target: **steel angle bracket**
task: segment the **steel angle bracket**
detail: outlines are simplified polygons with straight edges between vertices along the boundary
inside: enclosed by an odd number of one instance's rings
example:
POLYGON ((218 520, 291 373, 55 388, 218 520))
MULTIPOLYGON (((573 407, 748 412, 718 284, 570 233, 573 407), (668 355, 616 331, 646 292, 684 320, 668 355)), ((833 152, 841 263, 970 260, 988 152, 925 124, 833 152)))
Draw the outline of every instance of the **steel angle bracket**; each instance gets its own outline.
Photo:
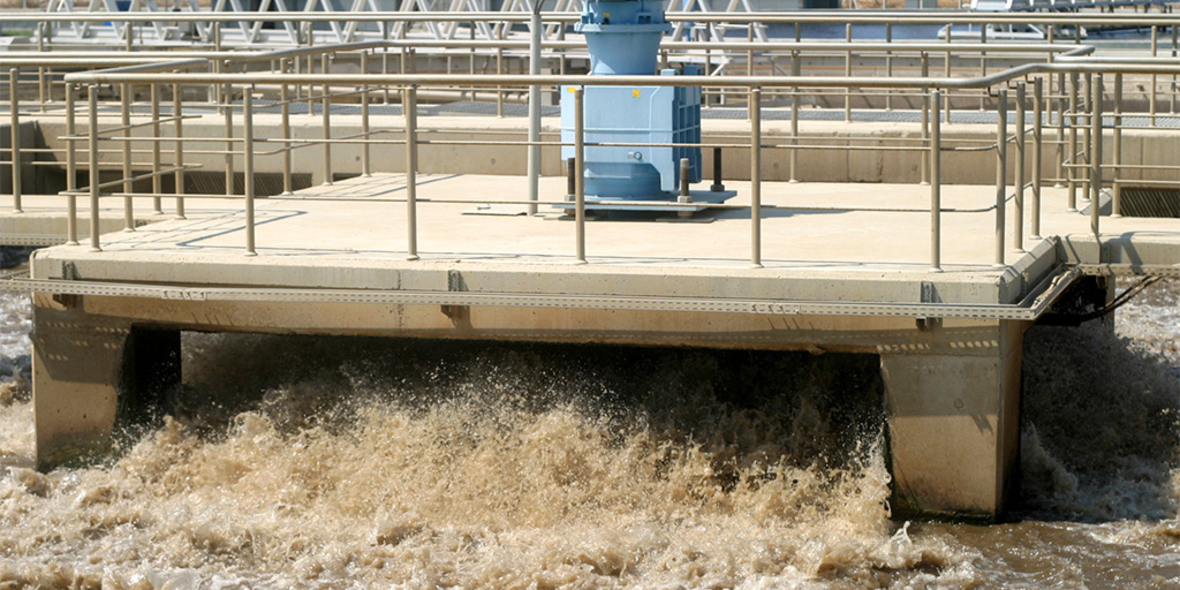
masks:
POLYGON ((516 307, 547 308, 794 315, 981 319, 1035 321, 1080 274, 1077 268, 1062 268, 1047 277, 1020 302, 1016 304, 885 302, 801 301, 731 298, 718 299, 683 297, 507 293, 496 292, 456 291, 264 288, 258 287, 196 287, 192 286, 28 278, 27 271, 0 276, 0 290, 60 295, 145 298, 197 302, 267 302, 453 306, 458 307, 516 307))
POLYGON ((1180 277, 1180 265, 1157 265, 1124 263, 1120 264, 1110 263, 1102 264, 1079 264, 1078 267, 1083 274, 1090 276, 1158 276, 1168 278, 1180 277))

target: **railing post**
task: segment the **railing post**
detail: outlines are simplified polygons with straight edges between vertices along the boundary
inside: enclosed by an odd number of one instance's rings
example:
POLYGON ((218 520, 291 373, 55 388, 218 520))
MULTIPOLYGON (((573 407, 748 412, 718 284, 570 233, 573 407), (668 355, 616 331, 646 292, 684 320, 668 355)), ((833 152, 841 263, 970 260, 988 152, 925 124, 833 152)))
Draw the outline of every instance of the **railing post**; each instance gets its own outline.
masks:
POLYGON ((575 212, 576 264, 586 264, 585 245, 585 149, 584 126, 584 88, 578 87, 574 91, 575 103, 575 125, 574 134, 575 144, 574 148, 575 158, 575 212))
POLYGON ((1078 135, 1077 131, 1078 123, 1078 90, 1079 80, 1078 75, 1075 71, 1069 75, 1069 114, 1068 118, 1069 136, 1069 149, 1065 167, 1068 190, 1067 212, 1077 212, 1077 194, 1076 167, 1078 151, 1078 135))
MULTIPOLYGON (((498 85, 496 94, 497 114, 498 118, 504 118, 504 88, 498 85)), ((497 76, 503 75, 503 71, 504 51, 503 47, 497 47, 496 52, 496 72, 497 76)))
MULTIPOLYGON (((1175 114, 1177 111, 1177 95, 1180 90, 1177 85, 1177 75, 1173 73, 1172 77, 1170 97, 1171 95, 1170 113, 1175 114)), ((1174 23, 1171 28, 1171 49, 1170 54, 1174 61, 1178 54, 1178 28, 1174 23)))
POLYGON ((99 198, 98 138, 98 126, 97 85, 89 85, 88 90, 88 104, 89 108, 88 119, 89 181, 90 215, 89 219, 91 251, 97 252, 101 250, 99 238, 100 229, 99 224, 100 207, 99 198))
POLYGON ((1122 153, 1122 115, 1123 109, 1122 100, 1123 96, 1122 81, 1122 73, 1116 73, 1114 80, 1114 107, 1112 159, 1112 206, 1111 217, 1121 217, 1121 186, 1120 182, 1122 153))
POLYGON ((73 194, 77 189, 77 175, 76 149, 74 136, 76 135, 76 109, 73 84, 65 83, 66 112, 66 135, 70 138, 66 143, 66 159, 67 167, 66 190, 70 193, 67 198, 68 213, 67 218, 67 245, 78 245, 77 210, 77 197, 73 194))
MULTIPOLYGON (((389 54, 388 47, 385 47, 381 55, 382 67, 382 74, 389 74, 389 54)), ((385 84, 382 87, 383 105, 390 105, 390 100, 389 85, 385 84)))
POLYGON ((233 115, 232 100, 233 88, 228 85, 219 86, 224 106, 224 136, 225 142, 224 161, 225 195, 231 197, 234 193, 234 155, 236 151, 236 147, 233 141, 233 115))
MULTIPOLYGON (((1157 124, 1157 92, 1158 76, 1153 73, 1150 77, 1149 112, 1149 125, 1154 128, 1157 124)), ((1151 57, 1157 57, 1158 53, 1158 26, 1152 24, 1151 29, 1151 57)))
MULTIPOLYGON (((677 202, 681 204, 687 204, 692 203, 690 187, 691 162, 689 158, 681 158, 679 161, 680 189, 677 202)), ((684 209, 678 211, 678 217, 683 218, 688 218, 692 216, 692 211, 684 209)))
MULTIPOLYGON (((886 68, 886 77, 893 78, 893 55, 892 50, 887 50, 885 58, 886 68)), ((892 105, 893 89, 887 87, 885 99, 885 111, 892 111, 892 105)), ((886 23, 885 30, 885 40, 887 45, 892 43, 892 23, 886 23)))
POLYGON ((416 140, 416 86, 411 85, 406 87, 403 103, 403 112, 405 119, 406 151, 406 180, 407 202, 407 260, 418 260, 417 243, 416 200, 417 145, 416 140))
POLYGON ((748 101, 751 125, 751 258, 751 265, 756 268, 762 267, 761 246, 761 100, 761 88, 754 87, 750 89, 748 101))
POLYGON ((161 161, 161 146, 159 141, 160 133, 160 118, 159 85, 153 82, 150 86, 150 96, 151 104, 150 109, 152 121, 151 129, 153 138, 151 145, 153 208, 153 213, 158 215, 163 214, 161 197, 162 189, 162 179, 160 175, 161 161))
POLYGON ((132 86, 128 83, 123 83, 121 87, 121 123, 123 127, 122 134, 123 139, 122 146, 122 165, 124 201, 124 232, 135 232, 134 207, 133 198, 130 196, 134 189, 132 178, 131 142, 129 140, 132 134, 130 129, 131 99, 132 86))
POLYGON ((247 87, 244 92, 243 115, 243 153, 246 238, 246 256, 256 256, 255 241, 255 222, 254 149, 253 114, 253 107, 252 88, 247 87))
MULTIPOLYGON (((289 86, 285 83, 280 86, 280 95, 281 131, 284 142, 283 147, 282 167, 283 171, 283 195, 293 195, 292 176, 292 152, 290 114, 290 93, 289 86)), ((293 63, 298 64, 297 59, 293 63)))
POLYGON ((1007 173, 1006 167, 1007 161, 1007 88, 1001 88, 997 95, 996 174, 995 227, 995 251, 994 264, 998 266, 1004 266, 1006 199, 1007 185, 1006 181, 1007 173))
MULTIPOLYGON (((314 118, 315 114, 316 102, 314 93, 316 85, 309 83, 306 90, 308 115, 314 118)), ((310 75, 315 73, 314 64, 314 56, 308 54, 306 64, 306 73, 310 75)))
MULTIPOLYGON (((331 159, 332 147, 330 142, 331 138, 330 107, 331 105, 330 92, 330 87, 326 82, 322 87, 323 96, 322 99, 322 137, 324 141, 323 146, 323 185, 333 185, 333 180, 332 176, 333 170, 331 159)), ((328 54, 324 53, 321 59, 321 70, 324 75, 329 74, 329 65, 328 54)))
MULTIPOLYGON (((1093 114, 1092 92, 1093 88, 1093 76, 1090 72, 1083 75, 1084 83, 1084 89, 1080 99, 1082 111, 1089 113, 1083 119, 1081 147, 1082 154, 1081 159, 1082 164, 1088 167, 1092 159, 1091 151, 1092 145, 1092 123, 1087 117, 1093 114)), ((1084 167, 1078 171, 1081 188, 1082 198, 1087 198, 1091 191, 1090 182, 1091 178, 1084 167)))
POLYGON ((174 191, 176 195, 176 219, 186 219, 184 195, 185 189, 184 155, 183 148, 183 117, 181 88, 180 84, 173 84, 173 110, 172 114, 174 118, 174 165, 176 169, 174 177, 174 191))
POLYGON ((1091 167, 1090 175, 1091 215, 1091 230, 1097 243, 1101 246, 1099 239, 1099 226, 1101 203, 1100 196, 1102 181, 1102 159, 1103 139, 1102 135, 1103 87, 1103 74, 1097 74, 1093 76, 1092 88, 1091 111, 1091 131, 1092 143, 1090 163, 1091 167))
POLYGON ((932 114, 931 121, 928 159, 930 171, 931 221, 931 265, 930 272, 942 272, 941 265, 941 137, 940 124, 941 92, 936 88, 929 96, 930 110, 932 114))
POLYGON ((1014 205, 1013 248, 1014 252, 1023 253, 1024 233, 1025 160, 1025 133, 1026 129, 1025 120, 1026 113, 1024 103, 1026 96, 1026 83, 1022 81, 1017 83, 1016 106, 1016 119, 1014 169, 1014 178, 1015 192, 1014 205))
MULTIPOLYGON (((799 151, 798 147, 800 108, 800 104, 799 87, 791 87, 792 98, 791 105, 791 147, 789 158, 789 182, 799 182, 798 171, 798 161, 799 151)), ((791 74, 794 77, 800 77, 801 65, 798 51, 792 51, 791 74)))
MULTIPOLYGON (((537 214, 539 195, 539 181, 541 162, 541 148, 539 144, 541 136, 541 86, 534 84, 529 86, 528 97, 528 140, 527 165, 528 199, 527 212, 529 216, 537 214)), ((530 17, 529 73, 533 76, 539 75, 541 70, 542 22, 540 11, 534 11, 530 17)))
POLYGON ((19 114, 19 98, 18 93, 19 69, 14 68, 9 70, 10 78, 9 82, 10 102, 10 147, 12 192, 13 198, 13 213, 22 213, 22 166, 20 121, 19 114))
MULTIPOLYGON (((1065 73, 1058 74, 1058 90, 1059 94, 1054 96, 1057 107, 1056 155, 1056 161, 1055 188, 1063 188, 1065 185, 1064 181, 1065 131, 1065 107, 1066 101, 1064 95, 1066 91, 1065 77, 1065 73)), ((1049 93, 1052 94, 1051 88, 1049 93)))
MULTIPOLYGON (((362 176, 367 177, 371 177, 371 151, 369 142, 370 138, 370 128, 369 85, 363 84, 361 87, 361 113, 362 141, 362 176)), ((361 52, 361 70, 363 75, 367 75, 368 71, 368 51, 366 50, 361 52)))
MULTIPOLYGON (((852 74, 852 57, 853 53, 851 48, 852 38, 852 30, 853 24, 847 23, 845 27, 845 42, 848 46, 845 56, 845 66, 844 73, 845 77, 850 78, 852 74)), ((844 118, 845 122, 851 122, 851 87, 844 89, 844 118)))
MULTIPOLYGON (((979 77, 985 77, 987 74, 987 51, 980 51, 980 62, 979 77)), ((987 24, 981 24, 980 29, 980 41, 981 45, 985 45, 987 42, 987 24)), ((986 110, 986 91, 981 96, 979 110, 982 112, 986 110)))
MULTIPOLYGON (((951 33, 952 26, 948 24, 946 29, 947 33, 946 37, 946 41, 948 49, 945 53, 944 68, 943 76, 949 79, 952 75, 952 64, 953 56, 951 48, 953 41, 951 33)), ((952 107, 951 98, 948 94, 944 101, 944 117, 943 122, 947 124, 951 123, 952 107)))
MULTIPOLYGON (((921 129, 922 139, 924 144, 929 141, 931 136, 930 97, 929 90, 922 90, 926 97, 921 103, 921 129)), ((929 184, 930 174, 928 158, 920 158, 920 185, 925 185, 929 184)), ((925 52, 921 52, 921 78, 927 78, 929 74, 929 55, 925 52)))
POLYGON ((39 110, 43 113, 47 112, 47 104, 52 101, 52 94, 49 88, 46 69, 45 67, 38 67, 38 88, 39 110))
POLYGON ((1042 171, 1043 146, 1042 142, 1043 136, 1043 118, 1045 114, 1044 105, 1044 79, 1038 76, 1034 81, 1034 114, 1032 171, 1033 175, 1031 218, 1031 239, 1041 239, 1040 229, 1041 215, 1041 193, 1043 176, 1042 171))

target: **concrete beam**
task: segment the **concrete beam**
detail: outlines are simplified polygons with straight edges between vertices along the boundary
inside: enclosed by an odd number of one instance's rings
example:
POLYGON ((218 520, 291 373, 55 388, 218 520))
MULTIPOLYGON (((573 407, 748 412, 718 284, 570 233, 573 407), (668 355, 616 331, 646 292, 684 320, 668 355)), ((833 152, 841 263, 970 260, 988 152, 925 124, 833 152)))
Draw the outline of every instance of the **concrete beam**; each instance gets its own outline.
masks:
POLYGON ((35 294, 33 378, 37 465, 44 471, 63 464, 83 462, 104 453, 111 447, 113 433, 121 421, 141 418, 145 407, 156 405, 160 392, 180 382, 179 331, 138 330, 128 318, 87 314, 80 299, 35 294))
POLYGON ((964 346, 962 342, 918 349, 882 348, 881 360, 894 484, 894 515, 936 515, 994 521, 1005 507, 1018 455, 1022 338, 1029 323, 1006 321, 979 332, 979 339, 964 346))

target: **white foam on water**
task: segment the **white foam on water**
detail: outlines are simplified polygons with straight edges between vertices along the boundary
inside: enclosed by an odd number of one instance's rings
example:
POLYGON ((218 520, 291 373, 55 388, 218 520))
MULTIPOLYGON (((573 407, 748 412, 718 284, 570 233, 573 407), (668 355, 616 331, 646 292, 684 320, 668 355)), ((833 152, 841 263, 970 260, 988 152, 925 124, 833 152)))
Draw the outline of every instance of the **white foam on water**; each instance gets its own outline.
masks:
MULTIPOLYGON (((172 399, 171 413, 109 465, 39 474, 33 470, 32 404, 15 396, 0 408, 0 583, 51 588, 934 588, 1163 588, 1180 578, 1176 424, 1175 285, 1166 283, 1120 312, 1118 337, 1092 325, 1081 332, 1038 328, 1028 347, 1021 522, 988 527, 893 522, 888 513, 888 478, 879 421, 857 431, 853 418, 831 409, 851 387, 818 370, 792 372, 768 406, 712 397, 700 357, 663 362, 633 379, 652 384, 654 401, 639 401, 612 390, 612 380, 534 354, 514 352, 468 362, 431 360, 398 348, 351 366, 313 363, 332 343, 285 351, 272 339, 186 338, 186 388, 172 399)), ((0 338, 10 359, 27 353, 28 301, 0 294, 0 311, 12 319, 0 338)))

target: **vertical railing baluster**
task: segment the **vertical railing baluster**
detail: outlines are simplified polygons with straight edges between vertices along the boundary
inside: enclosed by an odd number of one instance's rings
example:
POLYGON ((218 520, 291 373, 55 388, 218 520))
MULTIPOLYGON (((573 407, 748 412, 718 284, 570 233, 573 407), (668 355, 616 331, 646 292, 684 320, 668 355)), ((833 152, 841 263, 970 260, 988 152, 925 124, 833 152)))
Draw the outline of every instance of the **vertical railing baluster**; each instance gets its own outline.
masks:
POLYGON ((132 85, 123 82, 120 89, 121 100, 122 150, 122 168, 123 180, 122 187, 124 194, 124 232, 135 232, 134 206, 132 194, 134 188, 132 178, 132 146, 130 140, 132 133, 130 128, 131 100, 132 85))
POLYGON ((1015 195, 1014 202, 1013 252, 1024 253, 1025 169, 1025 136, 1026 128, 1025 121, 1026 113, 1024 104, 1026 97, 1026 83, 1022 81, 1017 83, 1016 104, 1015 154, 1013 159, 1015 195))
MULTIPOLYGON (((1153 73, 1150 77, 1149 112, 1149 123, 1151 127, 1157 126, 1157 95, 1158 75, 1153 73)), ((1158 57, 1158 26, 1152 25, 1150 30, 1151 32, 1150 51, 1153 58, 1158 57)))
POLYGON ((761 127, 761 88, 754 87, 750 89, 748 102, 749 106, 751 126, 751 242, 751 266, 758 268, 762 267, 761 240, 761 160, 762 156, 761 145, 762 132, 761 127))
POLYGON ((1032 180, 1031 228, 1030 239, 1041 239, 1040 227, 1041 223, 1041 193, 1043 178, 1042 168, 1043 148, 1043 119, 1045 115, 1044 92, 1044 79, 1040 77, 1034 79, 1034 110, 1032 180))
MULTIPOLYGON (((799 182, 798 167, 799 148, 798 150, 800 110, 800 98, 799 87, 791 87, 791 147, 789 158, 789 182, 799 182)), ((791 76, 799 78, 801 70, 801 64, 798 51, 792 51, 791 76)))
POLYGON ((160 173, 161 165, 161 145, 159 141, 160 133, 160 118, 159 85, 153 82, 150 86, 150 115, 152 120, 151 131, 152 129, 151 156, 153 204, 153 213, 158 215, 163 214, 161 192, 162 194, 162 177, 160 173))
POLYGON ((89 85, 88 90, 88 146, 90 218, 89 222, 91 250, 95 252, 101 251, 99 233, 100 228, 99 224, 100 208, 99 198, 98 137, 98 112, 97 99, 98 85, 89 85))
MULTIPOLYGON (((886 61, 886 75, 889 79, 893 77, 893 54, 892 50, 887 50, 885 59, 886 61)), ((885 111, 892 111, 892 101, 894 89, 887 88, 885 98, 885 111)), ((892 23, 886 23, 885 34, 885 40, 887 45, 892 45, 892 23)))
POLYGON ((575 251, 577 264, 586 264, 585 243, 585 149, 584 126, 584 87, 575 88, 574 126, 575 182, 575 251))
MULTIPOLYGON (((1058 75, 1058 95, 1053 95, 1057 106, 1056 149, 1056 159, 1055 188, 1063 188, 1065 185, 1064 179, 1065 171, 1064 167, 1065 153, 1065 140, 1066 136, 1065 131, 1065 110, 1066 100, 1064 96, 1066 89, 1066 77, 1064 72, 1058 75)), ((1052 91, 1050 88, 1050 93, 1052 96, 1052 91)))
MULTIPOLYGON (((323 185, 333 185, 333 168, 331 160, 332 154, 330 110, 331 112, 330 86, 326 80, 322 87, 322 128, 323 150, 323 185)), ((329 63, 328 54, 324 53, 321 59, 321 73, 325 75, 329 74, 329 63)))
MULTIPOLYGON (((291 128, 290 115, 290 108, 291 94, 288 84, 284 83, 280 88, 280 112, 282 137, 284 141, 282 162, 283 172, 283 195, 293 195, 292 174, 293 163, 292 158, 291 128)), ((297 58, 291 62, 298 65, 297 58)))
POLYGON ((931 120, 928 160, 930 171, 931 225, 931 265, 930 272, 942 272, 941 263, 941 127, 940 123, 941 97, 941 90, 935 89, 929 95, 931 120))
MULTIPOLYGON (((845 27, 845 43, 848 47, 845 53, 845 63, 844 74, 846 78, 850 78, 852 74, 852 58, 853 54, 851 46, 852 42, 852 30, 853 24, 847 23, 845 27)), ((845 122, 851 122, 852 118, 851 113, 851 87, 846 87, 844 91, 844 118, 845 122)))
POLYGON ((1077 212, 1077 192, 1076 167, 1078 152, 1078 97, 1079 75, 1075 72, 1070 74, 1068 91, 1069 111, 1067 122, 1069 129, 1069 140, 1067 157, 1065 161, 1065 168, 1068 190, 1067 212, 1077 212))
POLYGON ((246 256, 256 256, 255 239, 255 215, 254 154, 253 107, 253 89, 248 87, 244 90, 243 105, 243 165, 244 183, 246 238, 246 256))
POLYGON ((1101 258, 1101 247, 1099 226, 1101 203, 1100 195, 1102 183, 1102 161, 1103 139, 1102 125, 1103 97, 1103 74, 1097 74, 1093 76, 1092 87, 1091 112, 1091 131, 1092 143, 1090 163, 1091 167, 1090 174, 1091 216, 1090 214, 1091 230, 1099 247, 1099 258, 1101 258))
POLYGON ((74 194, 77 190, 77 158, 75 142, 76 128, 76 108, 73 83, 65 83, 66 112, 66 134, 69 139, 66 143, 66 158, 67 168, 66 189, 69 194, 67 198, 68 213, 67 218, 67 245, 78 245, 77 208, 77 198, 74 194))
POLYGON ((1081 111, 1089 114, 1081 116, 1082 126, 1080 130, 1082 134, 1081 145, 1081 162, 1083 167, 1078 169, 1081 192, 1082 198, 1089 198, 1090 190, 1090 176, 1087 170, 1092 158, 1091 152, 1092 144, 1092 125, 1088 118, 1093 111, 1092 91, 1093 85, 1093 77, 1092 73, 1086 73, 1083 77, 1084 82, 1083 91, 1080 98, 1081 102, 1081 111))
MULTIPOLYGON (((361 109, 362 144, 362 176, 367 177, 371 177, 371 151, 369 142, 370 138, 370 121, 369 88, 369 84, 362 84, 360 100, 361 102, 361 109)), ((368 71, 368 51, 361 51, 361 65, 362 75, 367 75, 368 71)))
POLYGON ((1000 88, 997 97, 996 169, 995 230, 995 251, 994 264, 998 266, 1004 265, 1004 261, 1007 178, 1006 166, 1007 162, 1007 88, 1000 88))
POLYGON ((403 112, 405 119, 406 151, 407 231, 407 260, 415 260, 419 258, 417 248, 416 182, 417 160, 416 125, 417 121, 416 102, 416 86, 412 85, 406 87, 403 103, 403 112))
POLYGON ((13 198, 13 213, 19 213, 23 212, 22 203, 22 157, 21 150, 22 136, 20 126, 20 110, 18 90, 19 76, 19 69, 14 68, 9 71, 10 77, 9 81, 10 103, 10 147, 12 194, 13 198))
POLYGON ((1113 141, 1112 152, 1112 204, 1111 217, 1121 217, 1121 179, 1122 173, 1121 169, 1122 155, 1122 120, 1123 104, 1122 73, 1116 73, 1114 79, 1114 114, 1112 136, 1113 141))
POLYGON ((174 176, 174 192, 176 196, 176 219, 186 219, 184 192, 185 194, 185 176, 183 142, 183 120, 182 97, 182 88, 180 84, 173 84, 173 110, 172 114, 174 119, 174 165, 176 169, 174 176))
MULTIPOLYGON (((234 195, 235 176, 234 155, 236 151, 236 147, 233 141, 233 107, 232 102, 233 88, 228 85, 219 85, 224 105, 224 136, 225 142, 224 163, 225 195, 230 196, 234 195)), ((228 61, 226 67, 228 71, 228 61)))
MULTIPOLYGON (((932 123, 928 90, 922 90, 927 99, 922 101, 921 116, 921 130, 923 143, 929 141, 931 136, 931 121, 932 123)), ((920 184, 924 185, 930 183, 930 169, 927 157, 920 160, 920 184)), ((921 78, 927 78, 929 74, 929 55, 925 52, 921 52, 921 78)), ((935 118, 939 115, 935 114, 935 118)))

